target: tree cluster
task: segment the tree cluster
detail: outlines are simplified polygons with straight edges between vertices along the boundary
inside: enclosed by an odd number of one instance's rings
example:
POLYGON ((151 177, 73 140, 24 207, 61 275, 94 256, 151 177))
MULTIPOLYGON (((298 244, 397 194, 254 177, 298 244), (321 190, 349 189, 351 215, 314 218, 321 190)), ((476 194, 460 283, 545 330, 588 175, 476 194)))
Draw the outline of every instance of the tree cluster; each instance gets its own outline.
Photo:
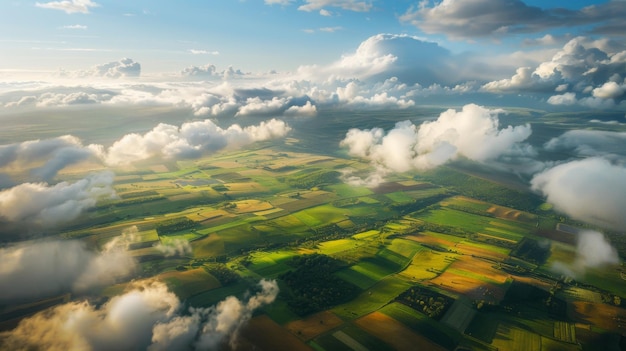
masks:
POLYGON ((285 299, 292 310, 299 315, 305 315, 322 310, 341 303, 349 301, 355 297, 360 290, 355 286, 331 274, 346 265, 343 262, 322 254, 313 254, 295 257, 289 264, 295 268, 279 276, 279 278, 287 284, 291 291, 286 293, 285 299))

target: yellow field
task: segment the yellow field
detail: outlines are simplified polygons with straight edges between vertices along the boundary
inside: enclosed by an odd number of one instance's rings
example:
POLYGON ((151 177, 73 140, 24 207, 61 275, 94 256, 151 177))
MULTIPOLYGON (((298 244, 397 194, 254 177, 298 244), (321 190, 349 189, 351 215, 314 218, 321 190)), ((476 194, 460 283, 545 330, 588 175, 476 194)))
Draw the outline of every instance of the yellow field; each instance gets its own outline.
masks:
POLYGON ((500 287, 496 285, 485 282, 479 279, 457 273, 446 271, 435 278, 430 280, 430 282, 438 287, 455 293, 464 295, 470 298, 478 300, 483 300, 495 302, 501 301, 504 297, 505 291, 504 287, 500 287))
POLYGON ((333 313, 328 311, 324 311, 312 315, 304 319, 294 321, 287 324, 285 328, 302 340, 307 341, 320 335, 343 324, 343 321, 333 313))
POLYGON ((403 324, 388 316, 379 312, 374 312, 355 321, 355 324, 372 335, 382 340, 397 350, 401 351, 406 350, 408 351, 421 350, 444 351, 445 349, 437 344, 422 336, 414 333, 407 327, 403 324))
POLYGON ((267 189, 260 184, 256 182, 242 182, 240 183, 228 183, 227 186, 230 192, 254 192, 267 191, 267 189))
POLYGON ((326 255, 331 255, 338 252, 344 251, 358 247, 359 245, 363 245, 365 243, 359 243, 359 241, 351 239, 340 239, 336 240, 328 241, 318 244, 320 252, 326 255))
POLYGON ((415 255, 407 268, 398 274, 409 279, 418 280, 422 280, 431 279, 437 276, 438 274, 446 269, 452 260, 457 257, 457 255, 429 250, 425 250, 419 252, 415 255))
POLYGON ((274 206, 268 202, 254 199, 245 200, 233 202, 236 206, 233 211, 237 213, 247 213, 263 211, 274 209, 274 206))
POLYGON ((449 271, 451 269, 469 272, 480 276, 484 279, 498 284, 502 284, 506 282, 509 277, 509 274, 495 267, 495 263, 479 259, 466 256, 462 256, 448 267, 449 271))
POLYGON ((380 230, 370 230, 368 231, 359 233, 352 236, 354 239, 361 240, 368 239, 372 239, 380 235, 380 230))

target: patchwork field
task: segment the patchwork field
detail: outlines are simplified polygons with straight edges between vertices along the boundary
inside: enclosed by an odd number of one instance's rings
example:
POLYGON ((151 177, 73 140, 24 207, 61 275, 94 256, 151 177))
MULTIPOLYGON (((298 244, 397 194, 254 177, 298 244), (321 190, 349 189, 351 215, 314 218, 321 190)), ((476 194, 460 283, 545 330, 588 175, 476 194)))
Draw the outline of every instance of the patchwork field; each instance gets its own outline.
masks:
MULTIPOLYGON (((604 346, 626 334, 625 322, 623 266, 589 269, 574 281, 553 270, 556 263, 572 266, 578 261, 574 235, 557 229, 581 227, 577 224, 499 185, 451 169, 395 174, 375 189, 343 183, 341 172, 348 169, 365 174, 371 169, 368 162, 302 152, 302 146, 295 142, 286 146, 267 143, 257 149, 219 153, 202 159, 160 163, 117 176, 114 186, 120 198, 104 201, 62 233, 62 237, 84 240, 88 247, 101 248, 115 240, 125 243, 139 262, 139 274, 164 281, 188 307, 210 307, 229 296, 249 297, 259 279, 276 280, 281 290, 275 302, 258 310, 242 331, 240 349, 275 350, 488 350, 532 350, 587 349, 596 340, 605 340, 604 346), (166 258, 154 245, 188 245, 192 251, 166 258), (529 300, 509 298, 512 287, 531 286, 529 300), (480 195, 493 191, 494 203, 480 195)), ((123 292, 127 282, 102 289, 105 298, 123 292)))

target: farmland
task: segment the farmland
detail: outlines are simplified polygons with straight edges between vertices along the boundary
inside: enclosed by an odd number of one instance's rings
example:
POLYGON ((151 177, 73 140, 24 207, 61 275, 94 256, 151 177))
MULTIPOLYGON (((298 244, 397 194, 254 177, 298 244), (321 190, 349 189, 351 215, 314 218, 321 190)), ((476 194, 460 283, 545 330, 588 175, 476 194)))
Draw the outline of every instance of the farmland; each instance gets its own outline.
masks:
MULTIPOLYGON (((570 234, 558 232, 556 215, 532 195, 451 168, 395 175, 375 189, 343 183, 340 169, 365 169, 369 165, 345 158, 307 153, 296 147, 261 143, 254 150, 222 152, 206 158, 153 165, 117 176, 114 186, 120 198, 103 201, 93 210, 56 234, 62 238, 82 240, 90 247, 102 248, 116 238, 124 239, 140 267, 136 278, 162 280, 189 307, 209 307, 229 296, 243 296, 258 279, 277 279, 281 290, 276 302, 263 308, 242 331, 242 346, 255 344, 263 349, 306 350, 453 350, 459 348, 482 350, 508 349, 515 350, 588 349, 585 344, 601 338, 608 347, 615 336, 624 334, 625 304, 623 268, 616 266, 607 271, 590 271, 579 283, 551 270, 554 263, 575 263, 575 242, 560 239, 570 234), (158 247, 185 244, 186 250, 168 256, 158 247), (526 292, 534 301, 528 303, 518 291, 526 292)), ((9 323, 35 308, 25 304, 22 309, 0 310, 0 322, 9 323)), ((125 281, 96 293, 108 298, 123 291, 125 281)))

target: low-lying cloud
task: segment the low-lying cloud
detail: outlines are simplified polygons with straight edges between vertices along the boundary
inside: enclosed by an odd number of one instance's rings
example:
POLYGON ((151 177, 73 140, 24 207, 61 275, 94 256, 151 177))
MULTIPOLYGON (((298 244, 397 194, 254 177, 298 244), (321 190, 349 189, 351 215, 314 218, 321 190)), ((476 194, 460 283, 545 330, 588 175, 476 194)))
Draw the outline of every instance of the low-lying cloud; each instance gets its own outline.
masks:
MULTIPOLYGON (((400 122, 391 130, 387 132, 378 127, 370 130, 351 129, 339 145, 348 148, 348 154, 370 161, 380 174, 391 171, 396 172, 403 172, 413 169, 430 169, 461 157, 465 157, 480 162, 493 161, 504 155, 511 156, 524 156, 534 153, 529 145, 521 143, 531 135, 530 125, 519 126, 500 129, 498 115, 503 110, 492 110, 473 104, 463 106, 461 112, 451 109, 441 113, 437 120, 423 123, 417 126, 409 121, 400 122)), ((372 177, 367 183, 374 185, 373 179, 382 179, 382 177, 372 177)))
POLYGON ((75 240, 61 241, 52 241, 27 242, 0 249, 0 261, 3 265, 0 269, 0 301, 23 300, 44 297, 67 292, 82 292, 91 288, 112 284, 121 279, 129 276, 135 271, 136 265, 134 260, 128 253, 125 246, 116 241, 107 244, 101 252, 88 249, 83 242, 75 240))
POLYGON ((579 231, 577 235, 576 255, 574 261, 569 263, 559 262, 555 262, 551 268, 555 271, 566 275, 575 278, 585 274, 588 269, 599 268, 607 266, 619 264, 620 260, 617 251, 606 238, 603 234, 597 231, 589 230, 579 231))
POLYGON ((110 165, 122 165, 155 157, 174 158, 193 158, 222 149, 240 147, 254 142, 283 137, 292 129, 282 120, 272 119, 256 125, 244 127, 234 124, 225 129, 220 127, 210 120, 184 123, 180 127, 162 123, 143 135, 135 133, 126 135, 112 145, 103 155, 105 162, 110 165))
POLYGON ((75 78, 92 78, 96 77, 107 78, 122 78, 139 77, 141 73, 141 64, 130 58, 123 58, 118 61, 114 61, 102 64, 96 65, 91 68, 86 70, 70 71, 61 70, 57 73, 60 77, 75 78))
POLYGON ((156 249, 162 253, 165 257, 186 256, 191 254, 193 250, 190 244, 187 240, 181 239, 175 239, 164 243, 160 243, 155 246, 156 249))
POLYGON ((86 210, 95 206, 98 199, 105 198, 114 198, 116 194, 112 186, 114 175, 110 171, 94 174, 73 183, 63 182, 52 185, 45 183, 24 183, 5 190, 0 191, 0 220, 22 223, 42 227, 49 227, 69 222, 75 219, 86 210))
POLYGON ((192 308, 187 311, 181 311, 182 302, 160 282, 147 282, 137 283, 133 289, 112 299, 100 307, 95 306, 87 302, 74 302, 62 305, 23 320, 15 330, 0 335, 0 347, 13 350, 38 348, 54 351, 77 350, 133 350, 146 349, 151 351, 168 350, 213 350, 224 343, 236 345, 239 330, 251 317, 255 310, 274 301, 278 293, 278 286, 275 281, 262 280, 259 284, 261 290, 247 298, 241 299, 231 296, 211 308, 192 308))
POLYGON ((15 171, 22 171, 26 170, 38 180, 49 181, 53 179, 59 171, 68 166, 76 164, 96 156, 97 147, 93 145, 83 146, 82 142, 76 137, 69 135, 59 137, 50 139, 26 141, 19 143, 0 145, 0 171, 10 172, 15 171))
POLYGON ((572 151, 578 156, 584 157, 601 156, 605 158, 626 159, 626 151, 622 145, 626 145, 626 133, 622 132, 618 132, 594 130, 570 130, 557 137, 553 138, 544 145, 546 149, 552 151, 572 151))
POLYGON ((622 165, 614 164, 604 158, 594 157, 581 160, 572 161, 555 166, 535 175, 531 181, 532 189, 547 197, 547 201, 558 211, 566 214, 575 219, 617 230, 624 230, 626 226, 626 218, 623 213, 626 206, 626 168, 622 165))

